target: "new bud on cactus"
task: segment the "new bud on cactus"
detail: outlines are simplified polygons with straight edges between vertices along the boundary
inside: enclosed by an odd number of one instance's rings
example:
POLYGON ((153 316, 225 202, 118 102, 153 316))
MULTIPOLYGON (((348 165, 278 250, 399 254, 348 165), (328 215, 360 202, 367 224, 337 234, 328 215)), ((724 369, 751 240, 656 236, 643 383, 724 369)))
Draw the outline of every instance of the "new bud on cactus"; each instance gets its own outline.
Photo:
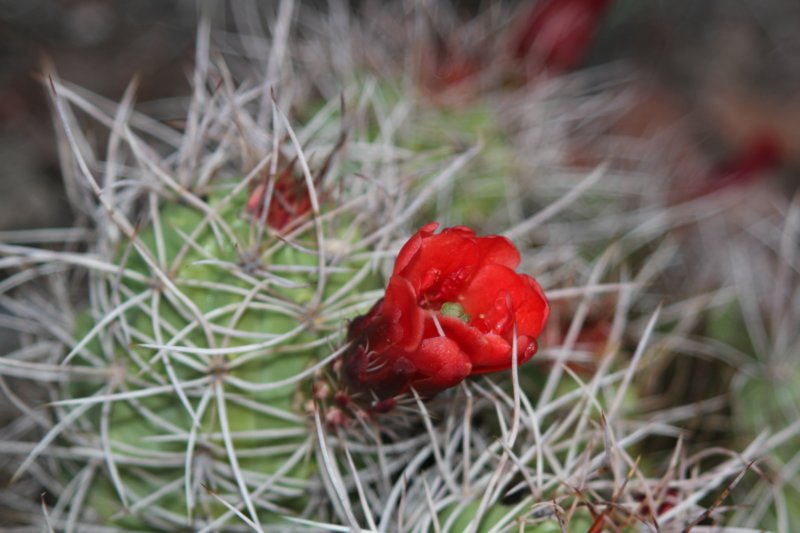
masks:
POLYGON ((296 177, 293 173, 294 163, 288 165, 282 173, 275 180, 269 199, 269 180, 265 179, 255 187, 247 202, 246 209, 255 219, 260 219, 264 210, 264 204, 268 202, 266 221, 267 225, 278 230, 282 230, 292 222, 297 220, 311 210, 311 202, 304 179, 296 177))
POLYGON ((549 314, 549 305, 539 284, 532 277, 514 272, 520 261, 519 252, 509 240, 500 236, 477 237, 471 229, 464 227, 447 228, 438 234, 434 233, 438 225, 434 223, 422 227, 401 249, 384 297, 368 313, 352 322, 348 333, 354 347, 345 355, 344 376, 347 386, 355 391, 368 391, 382 400, 407 392, 412 388, 425 395, 432 395, 458 384, 468 376, 509 369, 516 349, 518 365, 534 356, 537 348, 536 338, 543 329, 549 314))

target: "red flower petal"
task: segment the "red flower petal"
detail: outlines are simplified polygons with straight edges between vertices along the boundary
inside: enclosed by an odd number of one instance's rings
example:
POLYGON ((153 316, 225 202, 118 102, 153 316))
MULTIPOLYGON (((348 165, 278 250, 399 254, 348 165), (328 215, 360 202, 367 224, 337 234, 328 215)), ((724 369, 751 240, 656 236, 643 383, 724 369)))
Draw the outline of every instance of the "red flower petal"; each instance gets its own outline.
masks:
POLYGON ((603 12, 611 4, 611 0, 546 0, 538 4, 527 18, 514 46, 514 56, 519 59, 532 58, 552 72, 560 72, 569 70, 577 66, 583 58, 599 25, 603 12))
MULTIPOLYGON (((513 346, 497 335, 489 334, 485 337, 491 342, 496 342, 499 348, 500 340, 507 349, 503 357, 496 356, 492 359, 482 354, 472 359, 473 366, 471 374, 474 375, 508 370, 512 366, 513 360, 513 346)), ((521 365, 533 357, 536 352, 538 347, 536 341, 525 336, 519 336, 517 340, 517 366, 521 365)))
MULTIPOLYGON (((473 373, 479 367, 490 365, 503 365, 507 368, 510 364, 511 356, 511 344, 498 335, 486 334, 478 329, 467 324, 456 318, 437 315, 437 320, 445 336, 457 342, 463 352, 467 354, 473 366, 473 373)), ((428 337, 433 320, 428 320, 426 324, 426 337, 428 337)))
POLYGON ((419 229, 417 233, 410 238, 401 249, 395 262, 393 272, 393 276, 405 269, 418 252, 421 246, 423 239, 431 236, 439 226, 439 223, 430 223, 419 229))
POLYGON ((405 279, 398 277, 392 277, 387 288, 382 313, 387 325, 385 332, 386 336, 386 342, 404 350, 413 350, 418 346, 422 339, 424 320, 424 312, 417 304, 417 297, 410 283, 405 279))
POLYGON ((512 270, 503 266, 490 264, 483 267, 477 274, 460 298, 460 302, 463 306, 465 311, 471 318, 470 323, 485 333, 503 334, 512 327, 514 320, 514 309, 519 306, 525 295, 526 288, 519 275, 512 270))
POLYGON ((402 278, 395 277, 391 279, 387 287, 385 297, 374 305, 368 313, 353 320, 348 328, 348 336, 351 340, 362 338, 361 344, 367 344, 370 351, 383 351, 391 347, 396 347, 406 351, 416 349, 422 339, 424 320, 424 311, 417 305, 416 296, 409 282, 402 278))
POLYGON ((526 286, 525 298, 524 298, 515 312, 515 316, 517 323, 517 330, 518 334, 528 336, 534 338, 540 334, 544 328, 550 313, 550 309, 549 304, 541 287, 534 278, 520 273, 520 277, 526 286))
POLYGON ((534 338, 540 333, 549 314, 549 307, 540 286, 529 276, 518 274, 504 266, 490 264, 485 266, 478 272, 460 298, 460 302, 471 319, 470 324, 487 333, 493 333, 505 336, 510 333, 515 321, 518 335, 526 335, 534 338))
POLYGON ((459 383, 465 379, 470 373, 472 366, 468 356, 461 349, 458 343, 447 337, 439 336, 423 340, 418 349, 405 356, 416 369, 418 375, 410 384, 422 394, 434 394, 459 383))
POLYGON ((439 234, 432 235, 426 231, 432 225, 428 225, 415 235, 412 246, 403 249, 396 265, 393 276, 400 276, 408 280, 416 291, 421 303, 427 299, 428 303, 437 303, 448 300, 466 284, 481 262, 480 251, 476 245, 474 233, 467 228, 450 228, 439 234))
POLYGON ((501 236, 477 237, 470 228, 462 227, 447 228, 438 234, 433 234, 437 226, 430 223, 418 231, 401 250, 394 268, 393 276, 401 276, 409 280, 417 293, 420 303, 436 307, 447 301, 454 301, 459 293, 468 285, 475 274, 483 264, 492 263, 503 265, 513 269, 518 265, 520 258, 518 251, 509 240, 501 236))
MULTIPOLYGON (((445 337, 456 342, 461 350, 468 358, 472 366, 470 374, 480 374, 506 370, 512 366, 512 345, 511 340, 492 333, 486 334, 456 318, 446 316, 436 315, 436 320, 439 325, 438 329, 432 317, 426 320, 424 338, 438 337, 440 328, 445 337)), ((536 340, 520 334, 517 343, 518 365, 522 364, 531 358, 536 352, 536 340)))
POLYGON ((483 264, 495 264, 504 266, 513 270, 519 265, 521 258, 518 250, 507 238, 500 236, 487 236, 478 238, 478 244, 480 248, 483 264))

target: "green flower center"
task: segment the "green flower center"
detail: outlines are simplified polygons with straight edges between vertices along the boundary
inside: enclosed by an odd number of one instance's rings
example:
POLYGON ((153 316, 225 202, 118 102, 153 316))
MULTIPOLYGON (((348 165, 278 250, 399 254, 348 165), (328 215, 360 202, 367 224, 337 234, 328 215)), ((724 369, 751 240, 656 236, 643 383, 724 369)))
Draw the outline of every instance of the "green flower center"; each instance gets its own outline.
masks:
POLYGON ((458 319, 465 323, 469 323, 470 317, 465 311, 462 305, 456 302, 447 302, 442 305, 441 310, 441 314, 444 316, 453 317, 458 319))

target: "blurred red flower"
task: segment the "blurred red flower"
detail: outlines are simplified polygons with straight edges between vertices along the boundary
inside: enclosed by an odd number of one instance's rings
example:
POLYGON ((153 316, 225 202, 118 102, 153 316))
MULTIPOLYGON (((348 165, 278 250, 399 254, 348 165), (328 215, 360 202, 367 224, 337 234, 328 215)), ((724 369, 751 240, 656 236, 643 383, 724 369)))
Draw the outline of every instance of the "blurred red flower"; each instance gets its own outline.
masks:
POLYGON ((551 74, 569 71, 577 67, 583 59, 600 22, 602 15, 614 0, 545 0, 537 3, 535 7, 524 20, 513 43, 513 55, 520 60, 532 60, 538 65, 543 65, 551 74))
POLYGON ((549 305, 539 284, 529 276, 514 272, 521 259, 519 253, 509 240, 500 236, 477 237, 470 228, 454 226, 434 235, 438 223, 422 227, 401 249, 383 299, 377 302, 367 314, 354 320, 349 327, 349 339, 354 343, 344 362, 345 379, 356 391, 371 391, 379 399, 390 398, 414 388, 423 395, 432 395, 459 383, 468 376, 511 368, 515 340, 519 365, 531 358, 537 350, 536 338, 542 330, 549 315, 549 305))
POLYGON ((728 187, 746 184, 763 175, 781 164, 785 155, 780 139, 771 131, 762 131, 757 133, 745 143, 738 153, 724 164, 719 166, 712 171, 696 196, 701 196, 722 190, 728 187))

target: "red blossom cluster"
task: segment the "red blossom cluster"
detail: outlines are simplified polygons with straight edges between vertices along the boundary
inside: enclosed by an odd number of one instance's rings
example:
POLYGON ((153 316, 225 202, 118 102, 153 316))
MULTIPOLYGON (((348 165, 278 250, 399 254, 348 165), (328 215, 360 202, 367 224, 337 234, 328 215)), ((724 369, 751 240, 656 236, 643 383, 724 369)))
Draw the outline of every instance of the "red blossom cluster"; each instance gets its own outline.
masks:
POLYGON ((413 388, 423 395, 430 396, 459 383, 468 376, 510 369, 515 348, 519 365, 533 357, 537 349, 536 337, 541 333, 549 315, 549 306, 541 287, 532 277, 514 272, 520 261, 519 252, 509 240, 501 236, 477 237, 470 228, 452 227, 435 234, 438 224, 432 223, 421 228, 401 249, 383 299, 377 302, 367 314, 354 320, 348 329, 352 348, 345 356, 342 370, 345 382, 351 392, 366 392, 379 400, 389 400, 413 388))

